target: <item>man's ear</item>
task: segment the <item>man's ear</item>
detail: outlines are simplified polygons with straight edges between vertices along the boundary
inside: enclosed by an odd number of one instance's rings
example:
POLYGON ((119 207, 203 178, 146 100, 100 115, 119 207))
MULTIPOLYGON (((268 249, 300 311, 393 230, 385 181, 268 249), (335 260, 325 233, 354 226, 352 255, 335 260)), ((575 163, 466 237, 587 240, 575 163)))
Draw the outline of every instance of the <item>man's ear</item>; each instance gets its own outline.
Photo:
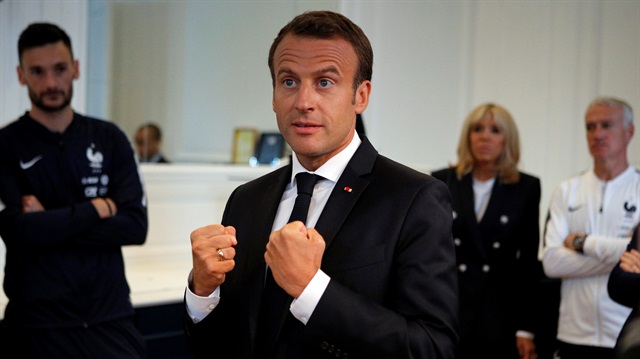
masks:
POLYGON ((355 112, 359 114, 363 112, 367 108, 371 91, 371 81, 365 80, 360 84, 356 90, 354 101, 355 112))
POLYGON ((275 88, 272 93, 272 109, 275 113, 275 88))
POLYGON ((24 77, 24 73, 22 68, 21 65, 18 65, 16 69, 18 77, 18 79, 21 85, 26 85, 26 81, 24 77))
POLYGON ((80 74, 79 67, 79 62, 77 59, 73 61, 74 74, 73 78, 74 80, 79 78, 80 74))

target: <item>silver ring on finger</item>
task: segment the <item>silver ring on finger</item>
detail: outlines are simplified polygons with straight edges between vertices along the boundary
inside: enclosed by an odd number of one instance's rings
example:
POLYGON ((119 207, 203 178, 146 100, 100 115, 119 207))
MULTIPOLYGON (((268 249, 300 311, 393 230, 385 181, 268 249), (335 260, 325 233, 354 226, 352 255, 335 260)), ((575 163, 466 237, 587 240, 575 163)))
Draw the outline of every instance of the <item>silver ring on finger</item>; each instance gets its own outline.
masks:
POLYGON ((218 248, 216 251, 219 256, 219 260, 221 261, 225 261, 226 259, 225 255, 222 249, 218 248))

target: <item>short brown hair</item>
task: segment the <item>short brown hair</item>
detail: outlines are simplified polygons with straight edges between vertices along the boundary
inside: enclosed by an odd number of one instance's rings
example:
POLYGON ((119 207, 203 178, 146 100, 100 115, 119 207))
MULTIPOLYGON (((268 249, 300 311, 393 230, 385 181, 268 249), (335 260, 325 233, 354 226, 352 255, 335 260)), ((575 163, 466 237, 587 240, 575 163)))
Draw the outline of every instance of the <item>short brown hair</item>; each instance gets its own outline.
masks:
POLYGON ((55 24, 47 23, 31 23, 21 34, 18 41, 18 47, 19 63, 22 64, 22 55, 24 51, 33 48, 55 43, 62 41, 69 50, 72 58, 73 56, 71 41, 66 32, 55 24))
POLYGON ((162 132, 159 126, 153 123, 147 123, 140 125, 137 131, 138 132, 147 129, 151 135, 152 138, 157 141, 161 141, 162 139, 162 132))
POLYGON ((268 62, 272 79, 272 84, 275 88, 275 72, 273 60, 276 49, 284 37, 288 34, 292 34, 296 36, 310 37, 324 39, 340 38, 346 40, 353 46, 359 61, 354 80, 353 86, 355 91, 360 83, 366 80, 370 81, 372 77, 373 55, 371 44, 361 28, 343 15, 335 12, 327 11, 308 11, 297 16, 281 29, 270 48, 268 62))

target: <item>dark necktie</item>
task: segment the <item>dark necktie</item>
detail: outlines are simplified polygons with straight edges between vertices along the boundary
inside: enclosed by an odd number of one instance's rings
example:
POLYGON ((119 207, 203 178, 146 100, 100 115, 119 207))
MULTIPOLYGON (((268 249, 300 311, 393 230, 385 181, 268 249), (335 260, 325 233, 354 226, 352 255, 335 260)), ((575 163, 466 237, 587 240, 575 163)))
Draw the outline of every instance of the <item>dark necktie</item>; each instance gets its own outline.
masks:
MULTIPOLYGON (((265 287, 263 294, 261 312, 259 316, 258 331, 257 335, 258 339, 258 348, 256 354, 263 355, 267 358, 272 355, 282 320, 286 318, 285 313, 287 306, 291 301, 291 297, 276 283, 270 269, 267 268, 265 287)), ((288 223, 295 221, 301 221, 306 224, 309 207, 314 187, 317 182, 321 177, 317 175, 305 172, 301 172, 296 175, 297 191, 298 193, 288 223)))
POLYGON ((309 207, 314 187, 320 177, 317 175, 305 172, 301 172, 296 175, 297 189, 297 195, 294 206, 289 219, 288 223, 295 221, 301 221, 306 224, 309 207))

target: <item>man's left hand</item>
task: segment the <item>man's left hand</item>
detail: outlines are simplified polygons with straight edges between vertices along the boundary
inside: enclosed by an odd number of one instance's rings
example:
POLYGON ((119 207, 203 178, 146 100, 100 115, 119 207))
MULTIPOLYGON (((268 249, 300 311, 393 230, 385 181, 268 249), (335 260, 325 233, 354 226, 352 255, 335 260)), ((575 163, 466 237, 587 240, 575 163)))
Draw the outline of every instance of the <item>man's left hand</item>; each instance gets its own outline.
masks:
POLYGON ((44 211, 45 209, 41 203, 39 201, 36 196, 32 195, 26 195, 22 197, 22 209, 23 213, 31 213, 44 211))
POLYGON ((519 355, 521 359, 532 359, 536 358, 536 354, 534 341, 530 339, 522 337, 517 337, 517 347, 519 355))
POLYGON ((265 256, 266 262, 269 266, 278 285, 295 299, 300 295, 317 272, 320 267, 325 247, 325 242, 322 236, 313 228, 306 228, 302 222, 296 221, 284 226, 281 230, 271 233, 265 256))

